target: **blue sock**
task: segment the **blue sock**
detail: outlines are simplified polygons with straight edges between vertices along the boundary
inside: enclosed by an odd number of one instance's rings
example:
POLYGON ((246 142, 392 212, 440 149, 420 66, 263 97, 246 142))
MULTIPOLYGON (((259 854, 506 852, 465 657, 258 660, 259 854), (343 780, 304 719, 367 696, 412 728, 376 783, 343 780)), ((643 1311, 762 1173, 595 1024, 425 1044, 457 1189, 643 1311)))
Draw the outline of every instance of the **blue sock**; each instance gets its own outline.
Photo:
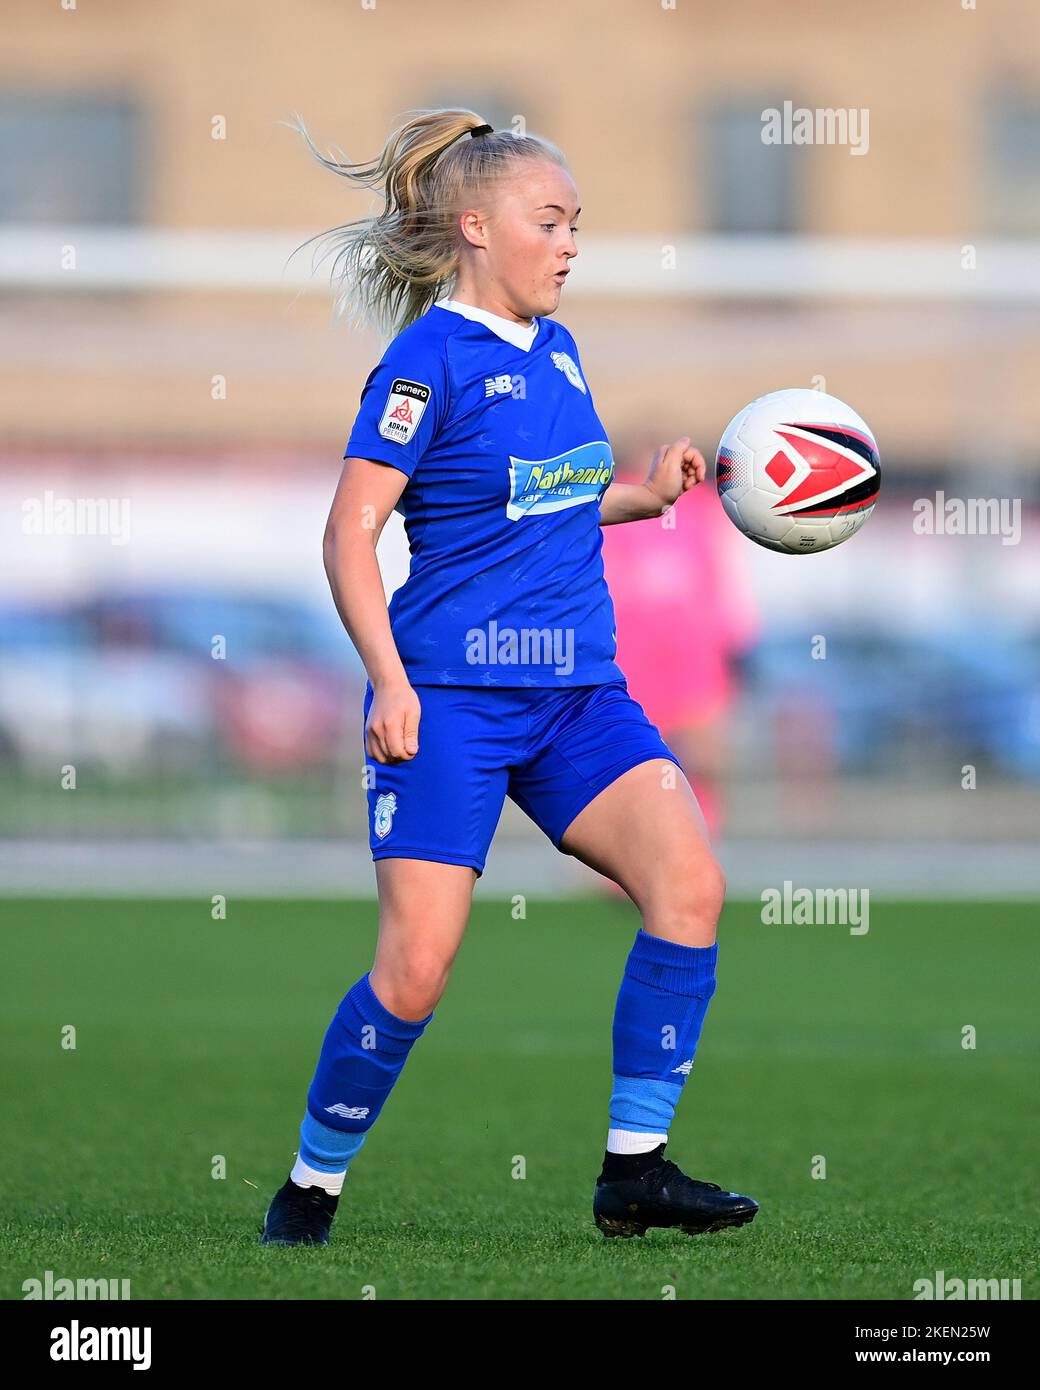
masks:
POLYGON ((434 1016, 415 1022, 401 1019, 389 1012, 376 997, 366 973, 346 994, 327 1031, 307 1099, 307 1110, 301 1126, 299 1156, 303 1163, 320 1173, 343 1173, 367 1136, 403 1068, 411 1047, 434 1016))
POLYGON ((709 947, 690 947, 650 935, 640 927, 628 958, 616 1005, 613 1028, 613 1088, 610 1104, 610 1131, 607 1148, 617 1152, 645 1152, 666 1137, 682 1089, 691 1070, 707 1008, 716 987, 717 941, 709 947))

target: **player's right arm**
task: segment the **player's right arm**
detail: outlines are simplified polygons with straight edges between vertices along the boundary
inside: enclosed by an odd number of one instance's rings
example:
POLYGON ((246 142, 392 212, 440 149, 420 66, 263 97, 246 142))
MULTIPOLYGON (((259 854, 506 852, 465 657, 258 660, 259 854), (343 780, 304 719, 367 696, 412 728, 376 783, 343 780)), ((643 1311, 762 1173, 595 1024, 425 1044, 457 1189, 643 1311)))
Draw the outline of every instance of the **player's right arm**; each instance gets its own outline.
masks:
POLYGON ((375 550, 382 529, 447 416, 451 394, 445 348, 418 323, 400 334, 389 345, 367 378, 345 453, 345 463, 327 524, 324 547, 326 568, 339 613, 364 662, 374 692, 365 731, 365 752, 381 763, 410 759, 418 752, 419 698, 408 680, 394 640, 375 550))
POLYGON ((346 457, 325 530, 323 546, 324 563, 337 610, 364 663, 374 691, 365 731, 365 754, 382 763, 405 761, 417 753, 421 709, 417 694, 409 683, 393 637, 375 548, 381 532, 409 480, 407 474, 383 463, 359 457, 346 457))

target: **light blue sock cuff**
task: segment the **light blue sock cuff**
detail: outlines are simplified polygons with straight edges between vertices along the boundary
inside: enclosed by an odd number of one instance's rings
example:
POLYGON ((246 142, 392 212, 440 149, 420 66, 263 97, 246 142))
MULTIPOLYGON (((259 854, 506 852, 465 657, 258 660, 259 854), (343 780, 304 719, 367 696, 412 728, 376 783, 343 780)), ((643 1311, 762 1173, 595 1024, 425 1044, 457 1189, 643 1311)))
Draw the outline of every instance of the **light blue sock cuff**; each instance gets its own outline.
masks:
POLYGON ((682 1091, 682 1084, 648 1078, 623 1077, 615 1074, 609 1110, 611 1127, 649 1133, 667 1133, 682 1091))
POLYGON ((337 1130, 323 1124, 317 1120, 307 1111, 301 1124, 299 1152, 300 1159, 319 1172, 339 1173, 345 1170, 366 1139, 368 1130, 355 1133, 337 1130))

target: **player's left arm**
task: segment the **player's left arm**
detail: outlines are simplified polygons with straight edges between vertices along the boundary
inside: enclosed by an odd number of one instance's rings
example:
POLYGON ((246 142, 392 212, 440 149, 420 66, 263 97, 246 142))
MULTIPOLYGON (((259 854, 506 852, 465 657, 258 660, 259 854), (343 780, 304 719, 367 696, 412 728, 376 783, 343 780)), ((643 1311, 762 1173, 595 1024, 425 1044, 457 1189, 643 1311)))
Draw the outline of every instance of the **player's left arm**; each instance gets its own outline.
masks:
POLYGON ((640 484, 610 483, 600 501, 600 525, 607 525, 659 516, 675 503, 681 494, 703 481, 706 475, 706 463, 700 451, 691 444, 688 435, 670 444, 660 446, 655 454, 645 481, 640 484))

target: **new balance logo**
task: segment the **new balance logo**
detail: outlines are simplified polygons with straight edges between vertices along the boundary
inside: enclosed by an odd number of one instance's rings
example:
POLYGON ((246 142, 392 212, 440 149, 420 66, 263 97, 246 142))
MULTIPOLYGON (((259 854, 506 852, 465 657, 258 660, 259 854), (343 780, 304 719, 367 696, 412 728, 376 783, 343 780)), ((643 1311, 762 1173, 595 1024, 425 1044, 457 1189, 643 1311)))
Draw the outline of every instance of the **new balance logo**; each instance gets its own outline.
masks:
POLYGON ((496 377, 484 378, 485 394, 485 399, 498 395, 512 394, 513 388, 513 377, 507 373, 496 377))
POLYGON ((369 1107, 355 1106, 348 1106, 343 1103, 337 1103, 325 1108, 326 1112, 336 1114, 345 1119, 365 1119, 369 1113, 369 1107))
POLYGON ((675 1068, 673 1069, 673 1073, 680 1073, 687 1077, 690 1073, 693 1065, 693 1060, 692 1058, 683 1062, 675 1068))

